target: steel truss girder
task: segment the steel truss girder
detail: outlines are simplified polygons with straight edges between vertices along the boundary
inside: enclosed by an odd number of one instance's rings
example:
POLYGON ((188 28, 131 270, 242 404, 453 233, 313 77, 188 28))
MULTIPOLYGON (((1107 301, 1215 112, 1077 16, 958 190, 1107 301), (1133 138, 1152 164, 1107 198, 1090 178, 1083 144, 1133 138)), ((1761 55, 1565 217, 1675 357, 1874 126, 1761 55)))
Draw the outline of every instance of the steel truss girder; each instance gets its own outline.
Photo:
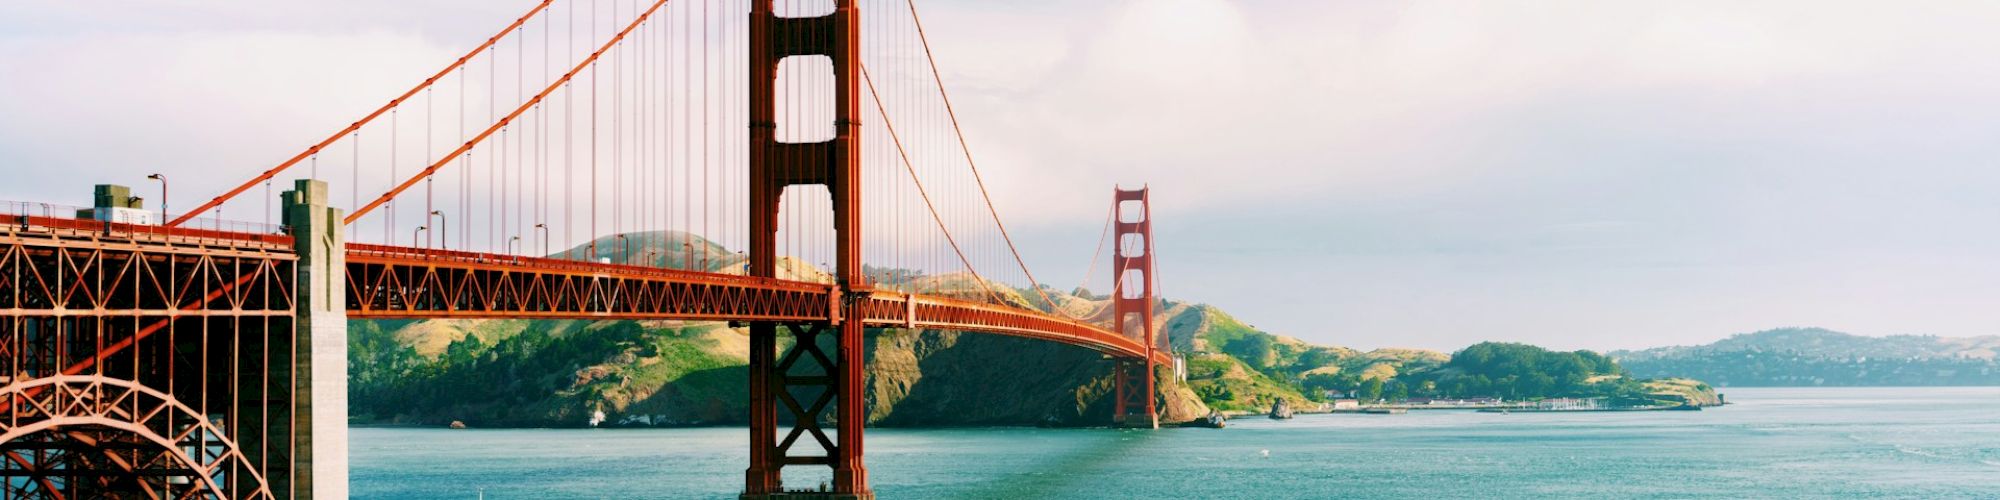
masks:
POLYGON ((296 257, 288 253, 155 245, 88 239, 26 237, 17 233, 0 233, 0 316, 96 316, 100 317, 187 316, 291 316, 294 307, 290 284, 296 257))
MULTIPOLYGON (((528 318, 551 319, 649 319, 731 321, 828 322, 840 320, 843 294, 833 285, 724 274, 488 254, 348 244, 348 316, 354 318, 528 318)), ((937 296, 872 291, 858 296, 861 317, 867 326, 978 332, 1024 337, 1080 346, 1122 359, 1147 356, 1144 343, 1093 324, 1060 318, 1037 311, 937 296)), ((1155 351, 1156 361, 1167 362, 1167 354, 1155 351)))
POLYGON ((348 317, 356 318, 444 318, 661 319, 729 321, 826 321, 834 315, 838 294, 831 285, 641 267, 398 248, 350 244, 347 262, 348 317))
POLYGON ((1084 347, 1116 358, 1144 359, 1150 353, 1156 362, 1172 362, 1169 353, 1146 349, 1144 342, 1089 323, 1061 318, 1045 313, 1010 306, 990 304, 938 296, 901 294, 877 291, 870 294, 861 303, 863 320, 872 327, 923 329, 989 333, 1043 340, 1084 347))

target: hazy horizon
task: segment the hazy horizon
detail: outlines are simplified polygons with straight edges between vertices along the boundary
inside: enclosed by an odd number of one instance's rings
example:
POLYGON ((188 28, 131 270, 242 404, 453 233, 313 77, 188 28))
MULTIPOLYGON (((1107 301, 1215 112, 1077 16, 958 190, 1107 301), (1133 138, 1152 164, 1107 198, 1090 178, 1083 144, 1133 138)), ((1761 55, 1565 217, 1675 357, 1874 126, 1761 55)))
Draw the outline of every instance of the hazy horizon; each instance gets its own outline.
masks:
MULTIPOLYGON (((1038 276, 1063 289, 1082 281, 1111 185, 1151 185, 1162 292, 1168 298, 1213 304, 1263 330, 1324 344, 1454 350, 1486 339, 1605 351, 1709 343, 1733 334, 1810 325, 1868 336, 1910 334, 1964 337, 2000 334, 2000 221, 1999 116, 2000 4, 1957 1, 1898 6, 1869 2, 1419 2, 1415 3, 1128 0, 1097 3, 938 1, 919 5, 995 201, 1038 276)), ((119 183, 147 190, 146 172, 176 172, 175 199, 204 200, 337 129, 476 44, 530 2, 361 0, 311 6, 191 0, 167 4, 120 0, 82 3, 18 2, 0 5, 0 65, 34 77, 0 78, 0 162, 9 174, 0 200, 87 204, 90 183, 119 183)))

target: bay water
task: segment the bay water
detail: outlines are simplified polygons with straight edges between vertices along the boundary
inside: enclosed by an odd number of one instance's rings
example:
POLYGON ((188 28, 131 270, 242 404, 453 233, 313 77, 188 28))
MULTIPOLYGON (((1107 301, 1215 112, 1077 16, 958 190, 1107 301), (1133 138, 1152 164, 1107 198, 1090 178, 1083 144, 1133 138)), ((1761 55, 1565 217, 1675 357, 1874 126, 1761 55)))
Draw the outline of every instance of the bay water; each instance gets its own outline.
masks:
MULTIPOLYGON (((1982 388, 1725 388, 1730 405, 1698 412, 1494 413, 1419 410, 1402 415, 1305 415, 1281 422, 1258 417, 1232 420, 1227 428, 1147 430, 1014 428, 868 429, 866 464, 880 499, 1352 498, 2000 498, 2000 388, 1982 388)), ((673 429, 521 429, 355 428, 352 433, 352 492, 357 499, 520 499, 736 498, 747 457, 744 427, 673 429)), ((828 475, 787 471, 787 488, 816 488, 828 475)))

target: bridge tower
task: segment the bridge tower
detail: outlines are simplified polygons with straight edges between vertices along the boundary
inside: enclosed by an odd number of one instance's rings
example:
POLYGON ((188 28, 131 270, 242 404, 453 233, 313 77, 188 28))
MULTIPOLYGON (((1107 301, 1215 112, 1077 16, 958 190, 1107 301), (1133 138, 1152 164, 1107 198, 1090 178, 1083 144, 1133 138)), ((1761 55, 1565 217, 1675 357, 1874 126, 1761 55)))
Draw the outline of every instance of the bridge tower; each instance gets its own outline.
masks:
POLYGON ((817 323, 752 322, 750 365, 750 463, 746 473, 745 499, 801 497, 873 499, 862 458, 864 334, 860 305, 870 290, 861 263, 860 18, 854 0, 837 0, 832 13, 814 17, 781 17, 776 14, 772 0, 753 0, 749 21, 749 154, 750 273, 756 277, 776 278, 778 217, 787 186, 824 185, 831 196, 834 214, 837 284, 828 306, 832 321, 817 323), (780 62, 792 57, 823 57, 830 61, 834 79, 834 139, 808 143, 778 141, 775 103, 780 62), (832 468, 831 495, 784 491, 781 472, 789 465, 823 465, 832 468), (785 354, 777 353, 779 328, 795 337, 785 354), (792 428, 780 436, 779 408, 784 409, 792 428), (820 453, 797 453, 801 441, 812 443, 820 453), (825 352, 821 336, 832 335, 832 354, 825 352), (838 424, 831 436, 821 427, 828 419, 838 424))
POLYGON ((1154 309, 1157 303, 1154 275, 1153 246, 1150 221, 1149 187, 1134 190, 1116 189, 1114 211, 1115 220, 1113 269, 1115 283, 1113 292, 1114 330, 1121 334, 1142 338, 1146 346, 1145 357, 1138 359, 1121 359, 1116 367, 1114 421, 1121 426, 1158 428, 1154 371, 1152 361, 1159 344, 1155 337, 1154 309))

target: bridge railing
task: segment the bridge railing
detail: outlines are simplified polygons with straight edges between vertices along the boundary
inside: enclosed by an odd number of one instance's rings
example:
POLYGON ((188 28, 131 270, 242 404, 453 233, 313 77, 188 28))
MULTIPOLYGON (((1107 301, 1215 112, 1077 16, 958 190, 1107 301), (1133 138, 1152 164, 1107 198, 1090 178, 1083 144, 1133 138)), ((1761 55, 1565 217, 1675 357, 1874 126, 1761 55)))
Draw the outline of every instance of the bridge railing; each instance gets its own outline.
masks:
POLYGON ((614 274, 633 277, 650 277, 762 286, 804 286, 817 290, 826 289, 824 285, 795 281, 730 274, 692 271, 648 266, 502 254, 357 243, 349 242, 347 246, 347 255, 406 261, 422 261, 504 267, 515 270, 557 272, 576 274, 614 274))
MULTIPOLYGON (((908 294, 879 290, 869 294, 863 308, 864 321, 872 326, 990 332, 1062 342, 1086 347, 1104 353, 1123 357, 1142 356, 1146 347, 1141 340, 1128 337, 1096 324, 1075 320, 1012 305, 920 294, 908 294)), ((1167 353, 1155 353, 1156 358, 1167 360, 1167 353)))
POLYGON ((82 215, 95 209, 87 207, 38 202, 0 201, 0 225, 10 230, 54 229, 122 236, 146 236, 169 237, 181 242, 196 244, 232 244, 251 242, 281 245, 290 245, 291 241, 283 226, 212 218, 197 219, 185 225, 176 227, 106 221, 82 215))
MULTIPOLYGON (((1116 357, 1143 356, 1146 350, 1142 340, 1126 337, 1099 325, 1011 305, 933 295, 909 294, 880 289, 851 298, 864 301, 861 320, 871 326, 988 332, 1062 342, 1086 347, 1116 357)), ((453 276, 469 277, 470 273, 541 273, 737 287, 762 290, 804 292, 820 298, 815 301, 833 300, 832 286, 820 283, 590 261, 351 243, 347 245, 349 267, 389 265, 455 269, 453 276)), ((616 310, 582 311, 577 314, 645 314, 670 315, 692 309, 684 307, 658 311, 616 310)), ((459 315, 500 314, 509 311, 460 303, 459 315)), ((386 316, 436 314, 440 313, 390 308, 361 314, 386 316)), ((528 307, 513 314, 542 313, 560 315, 542 308, 528 307)), ((831 316, 836 308, 828 305, 819 309, 831 316)))

